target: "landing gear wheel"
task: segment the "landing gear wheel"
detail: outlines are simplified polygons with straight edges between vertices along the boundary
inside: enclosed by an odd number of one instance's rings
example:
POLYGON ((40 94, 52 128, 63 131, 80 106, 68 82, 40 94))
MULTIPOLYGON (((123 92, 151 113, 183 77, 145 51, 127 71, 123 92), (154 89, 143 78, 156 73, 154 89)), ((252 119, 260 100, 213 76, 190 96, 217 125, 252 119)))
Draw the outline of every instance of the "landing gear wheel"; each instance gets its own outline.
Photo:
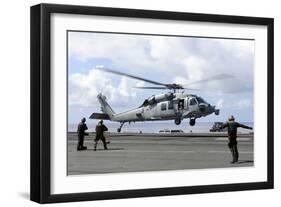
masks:
POLYGON ((181 124, 181 119, 175 119, 175 124, 177 125, 181 124))
POLYGON ((190 126, 194 126, 196 121, 194 120, 196 119, 190 119, 190 123, 189 121, 190 126))
POLYGON ((117 130, 118 133, 120 133, 122 128, 125 123, 126 122, 121 122, 121 124, 119 128, 117 130))

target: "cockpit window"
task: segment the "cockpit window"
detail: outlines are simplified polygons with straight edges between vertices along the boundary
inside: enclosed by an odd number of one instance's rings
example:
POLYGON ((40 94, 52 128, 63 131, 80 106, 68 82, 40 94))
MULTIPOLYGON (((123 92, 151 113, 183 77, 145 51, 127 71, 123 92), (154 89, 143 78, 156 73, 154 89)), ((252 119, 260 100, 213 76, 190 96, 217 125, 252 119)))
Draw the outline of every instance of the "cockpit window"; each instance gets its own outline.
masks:
POLYGON ((190 105, 196 105, 196 101, 193 97, 191 100, 190 98, 190 105))
POLYGON ((197 97, 197 100, 199 104, 202 103, 206 103, 205 100, 200 97, 197 97))
POLYGON ((146 98, 145 100, 141 106, 138 107, 140 108, 148 105, 148 100, 146 98))

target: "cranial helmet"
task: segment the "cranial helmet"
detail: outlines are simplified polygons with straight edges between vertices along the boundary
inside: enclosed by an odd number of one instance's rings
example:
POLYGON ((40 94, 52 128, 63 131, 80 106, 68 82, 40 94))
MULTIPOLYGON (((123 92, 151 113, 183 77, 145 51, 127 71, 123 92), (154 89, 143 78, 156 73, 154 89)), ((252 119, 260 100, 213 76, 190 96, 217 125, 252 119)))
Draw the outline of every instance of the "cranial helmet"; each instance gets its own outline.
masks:
POLYGON ((227 119, 230 121, 234 121, 235 119, 233 115, 232 115, 227 119))

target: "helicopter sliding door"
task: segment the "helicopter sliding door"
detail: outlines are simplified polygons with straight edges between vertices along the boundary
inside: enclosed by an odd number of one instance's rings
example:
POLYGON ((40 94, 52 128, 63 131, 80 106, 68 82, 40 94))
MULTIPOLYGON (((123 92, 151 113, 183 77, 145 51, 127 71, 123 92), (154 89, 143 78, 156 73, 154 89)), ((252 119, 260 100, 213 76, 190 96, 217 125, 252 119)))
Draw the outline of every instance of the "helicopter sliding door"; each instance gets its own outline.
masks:
POLYGON ((170 118, 174 116, 174 106, 172 101, 163 101, 165 102, 161 102, 157 104, 157 114, 160 120, 161 119, 165 119, 170 118))
POLYGON ((185 106, 184 101, 184 99, 180 99, 178 102, 178 111, 180 111, 184 110, 185 106))
POLYGON ((176 110, 175 109, 175 113, 176 111, 181 113, 184 111, 188 111, 189 109, 188 99, 186 98, 182 99, 179 99, 176 106, 177 106, 176 110))

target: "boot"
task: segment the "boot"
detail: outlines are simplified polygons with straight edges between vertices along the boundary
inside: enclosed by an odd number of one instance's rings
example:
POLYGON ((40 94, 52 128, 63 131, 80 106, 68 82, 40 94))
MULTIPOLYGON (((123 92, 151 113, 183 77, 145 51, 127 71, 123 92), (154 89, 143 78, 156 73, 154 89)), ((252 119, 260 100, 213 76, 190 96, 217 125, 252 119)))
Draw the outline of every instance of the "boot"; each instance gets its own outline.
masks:
POLYGON ((233 147, 234 149, 233 148, 234 152, 234 156, 235 160, 234 158, 235 162, 238 162, 239 155, 237 146, 236 145, 233 147))
POLYGON ((104 148, 104 150, 107 150, 107 143, 105 139, 102 139, 103 144, 104 148))

